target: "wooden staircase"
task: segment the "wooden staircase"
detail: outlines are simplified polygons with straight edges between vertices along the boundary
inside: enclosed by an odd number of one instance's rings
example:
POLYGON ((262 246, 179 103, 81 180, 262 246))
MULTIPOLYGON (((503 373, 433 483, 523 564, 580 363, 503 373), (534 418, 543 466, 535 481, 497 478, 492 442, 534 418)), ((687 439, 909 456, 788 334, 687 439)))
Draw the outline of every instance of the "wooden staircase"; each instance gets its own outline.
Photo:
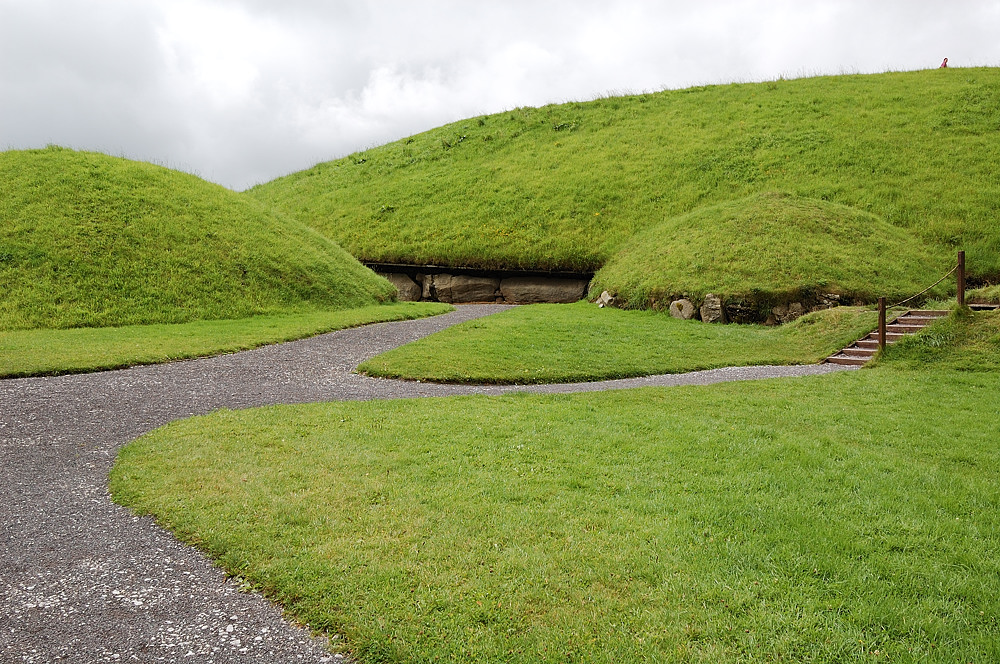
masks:
MULTIPOLYGON (((939 318, 947 316, 949 312, 940 310, 911 310, 902 314, 886 326, 886 345, 891 344, 908 334, 915 334, 939 318)), ((827 358, 823 362, 843 365, 862 366, 871 360, 878 350, 878 330, 827 358)))

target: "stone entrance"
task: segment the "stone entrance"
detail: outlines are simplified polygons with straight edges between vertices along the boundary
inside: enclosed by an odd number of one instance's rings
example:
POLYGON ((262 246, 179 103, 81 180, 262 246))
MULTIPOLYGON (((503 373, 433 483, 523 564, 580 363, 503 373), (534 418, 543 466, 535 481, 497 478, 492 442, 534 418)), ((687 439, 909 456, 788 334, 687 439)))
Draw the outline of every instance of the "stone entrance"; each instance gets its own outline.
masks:
POLYGON ((552 303, 567 303, 579 301, 586 296, 592 274, 584 273, 498 270, 494 271, 440 266, 426 266, 372 263, 364 264, 397 286, 400 301, 437 301, 449 303, 504 303, 509 304, 552 303))

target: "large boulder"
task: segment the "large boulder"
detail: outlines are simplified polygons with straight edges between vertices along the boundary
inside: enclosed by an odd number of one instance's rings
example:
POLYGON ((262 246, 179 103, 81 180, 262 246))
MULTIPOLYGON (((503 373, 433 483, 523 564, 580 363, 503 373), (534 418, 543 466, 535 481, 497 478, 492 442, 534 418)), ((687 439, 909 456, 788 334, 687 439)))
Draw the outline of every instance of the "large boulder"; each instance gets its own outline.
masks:
POLYGON ((398 300, 403 301, 420 301, 422 294, 422 287, 407 275, 400 273, 388 273, 379 275, 386 279, 396 287, 398 292, 398 300))
POLYGON ((439 274, 434 276, 433 283, 437 299, 442 302, 453 303, 495 302, 500 282, 499 278, 479 277, 460 275, 439 274))
POLYGON ((706 295, 700 310, 701 320, 707 323, 726 323, 725 310, 721 298, 712 293, 706 295))
POLYGON ((673 317, 685 320, 689 320, 694 317, 696 309, 693 303, 689 300, 684 298, 671 302, 669 309, 669 314, 673 317))
POLYGON ((540 303, 569 303, 578 301, 585 297, 588 281, 581 279, 566 279, 535 277, 511 277, 503 279, 500 283, 500 291, 505 301, 509 303, 519 304, 540 303))
POLYGON ((606 290, 601 294, 596 301, 597 307, 602 308, 615 305, 616 299, 606 290))

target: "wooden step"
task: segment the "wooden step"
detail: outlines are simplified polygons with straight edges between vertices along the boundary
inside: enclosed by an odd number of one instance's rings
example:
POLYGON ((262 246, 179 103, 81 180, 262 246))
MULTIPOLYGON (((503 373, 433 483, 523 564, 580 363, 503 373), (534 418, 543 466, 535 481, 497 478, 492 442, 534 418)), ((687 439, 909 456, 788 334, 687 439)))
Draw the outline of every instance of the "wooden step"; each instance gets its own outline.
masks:
MULTIPOLYGON (((901 332, 894 332, 886 331, 886 343, 893 343, 898 340, 902 338, 905 334, 901 332)), ((877 331, 869 334, 864 340, 873 340, 878 341, 878 335, 877 331)))
POLYGON ((868 358, 852 357, 840 354, 836 354, 827 358, 825 361, 828 363, 852 366, 864 366, 869 361, 868 358))
POLYGON ((918 332, 926 327, 926 325, 921 325, 905 324, 894 323, 886 325, 887 332, 906 334, 914 333, 918 332))
MULTIPOLYGON (((902 314, 886 326, 885 341, 887 345, 894 343, 906 335, 917 333, 938 319, 949 314, 949 311, 933 310, 911 310, 902 314)), ((829 363, 854 366, 864 366, 879 350, 879 336, 877 330, 849 346, 826 358, 825 362, 829 363)))
POLYGON ((976 303, 972 303, 968 305, 972 310, 977 311, 990 311, 1000 309, 1000 304, 976 303))
POLYGON ((918 316, 908 315, 908 314, 899 317, 892 322, 895 324, 918 325, 925 326, 937 321, 941 317, 918 316))

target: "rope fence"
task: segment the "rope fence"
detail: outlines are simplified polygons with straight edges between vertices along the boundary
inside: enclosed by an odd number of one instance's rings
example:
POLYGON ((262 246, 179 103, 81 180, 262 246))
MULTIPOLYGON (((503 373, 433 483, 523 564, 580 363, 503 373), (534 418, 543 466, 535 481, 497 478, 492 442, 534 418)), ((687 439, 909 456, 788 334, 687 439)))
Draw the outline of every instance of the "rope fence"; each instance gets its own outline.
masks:
POLYGON ((925 294, 957 271, 959 266, 956 265, 936 282, 922 291, 908 298, 889 306, 890 309, 907 303, 925 294))
POLYGON ((885 297, 879 297, 878 302, 879 321, 878 326, 878 342, 880 350, 884 350, 886 343, 886 309, 896 307, 911 301, 925 294, 946 279, 957 272, 957 301, 959 306, 965 306, 965 252, 959 250, 957 264, 936 282, 922 291, 887 308, 885 297))

